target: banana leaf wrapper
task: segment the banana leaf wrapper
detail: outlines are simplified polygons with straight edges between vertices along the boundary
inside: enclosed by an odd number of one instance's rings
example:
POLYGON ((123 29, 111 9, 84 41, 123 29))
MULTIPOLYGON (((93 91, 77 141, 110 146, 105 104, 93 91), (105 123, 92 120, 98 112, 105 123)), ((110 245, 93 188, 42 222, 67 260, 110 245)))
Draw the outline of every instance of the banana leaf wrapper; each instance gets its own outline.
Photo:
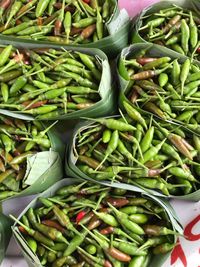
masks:
POLYGON ((0 212, 0 265, 3 260, 5 256, 6 250, 8 246, 12 233, 11 227, 13 224, 12 220, 8 217, 4 215, 4 214, 0 212))
POLYGON ((199 14, 200 10, 200 2, 197 0, 193 0, 189 1, 185 0, 170 0, 166 1, 162 1, 154 4, 142 10, 140 14, 139 14, 134 18, 132 19, 131 24, 130 44, 137 43, 148 43, 148 41, 146 40, 140 35, 139 30, 142 24, 142 17, 145 16, 155 13, 161 10, 162 9, 168 8, 172 5, 174 4, 181 7, 185 8, 189 10, 194 11, 198 14, 199 14))
MULTIPOLYGON (((130 90, 134 83, 134 81, 129 78, 126 68, 123 62, 123 58, 124 59, 128 56, 134 56, 138 52, 144 49, 145 51, 147 48, 148 52, 147 55, 151 57, 165 57, 163 56, 169 57, 173 60, 178 58, 179 59, 179 63, 181 64, 188 58, 185 56, 181 55, 176 52, 164 47, 155 44, 145 43, 137 43, 139 44, 134 44, 129 46, 129 47, 123 49, 117 60, 117 66, 118 64, 117 70, 118 82, 120 94, 119 97, 119 105, 122 110, 124 110, 123 103, 124 101, 129 102, 129 104, 133 105, 129 100, 127 96, 130 90)), ((175 119, 171 117, 171 118, 165 120, 167 121, 174 124, 175 125, 180 125, 187 130, 188 130, 198 135, 200 135, 200 128, 197 124, 195 127, 188 127, 186 123, 182 121, 175 119)), ((142 114, 150 114, 162 120, 164 120, 155 114, 141 108, 137 105, 137 107, 135 104, 135 108, 142 114)), ((200 66, 200 64, 197 60, 193 62, 197 65, 200 66)))
POLYGON ((167 196, 153 189, 149 189, 135 183, 135 185, 119 182, 114 182, 107 180, 102 181, 96 180, 83 172, 77 167, 78 155, 75 144, 76 144, 76 139, 77 135, 85 129, 87 129, 93 125, 94 123, 90 121, 82 121, 75 127, 72 136, 71 134, 71 139, 68 144, 66 149, 65 166, 65 171, 66 175, 77 178, 79 178, 93 182, 101 184, 108 186, 112 186, 128 190, 134 191, 137 186, 152 196, 158 197, 160 199, 169 199, 173 198, 176 199, 180 199, 190 201, 199 201, 200 199, 200 189, 197 190, 189 194, 185 195, 171 195, 167 196))
POLYGON ((8 36, 1 34, 0 33, 0 37, 1 41, 11 41, 18 40, 25 45, 30 44, 38 45, 42 45, 46 44, 46 46, 48 46, 54 44, 58 49, 61 45, 67 49, 67 48, 72 46, 77 48, 81 47, 92 48, 97 48, 103 51, 111 58, 115 57, 128 43, 129 36, 130 20, 127 11, 124 9, 120 10, 118 5, 118 1, 116 0, 112 0, 115 6, 112 14, 109 19, 106 23, 106 27, 108 31, 108 36, 107 36, 102 39, 95 42, 88 43, 84 44, 75 44, 65 45, 62 43, 56 43, 48 41, 41 41, 32 39, 28 39, 18 38, 15 36, 8 36))
MULTIPOLYGON (((33 156, 27 157, 26 171, 25 175, 23 179, 26 186, 26 188, 12 196, 2 200, 0 202, 13 198, 31 195, 34 194, 39 193, 45 190, 55 183, 63 177, 63 173, 62 160, 64 159, 64 155, 65 147, 60 138, 56 130, 52 128, 47 133, 51 143, 51 148, 46 151, 42 151, 35 154, 33 156)), ((5 110, 2 113, 0 110, 0 114, 9 115, 5 110)), ((48 128, 47 124, 43 124, 44 129, 48 128)))
MULTIPOLYGON (((100 100, 90 107, 88 108, 57 116, 51 117, 51 119, 45 119, 48 120, 57 120, 78 119, 81 117, 96 117, 105 116, 113 112, 116 108, 116 91, 113 85, 112 76, 110 67, 108 59, 104 52, 98 49, 92 48, 86 48, 71 46, 61 46, 65 49, 71 51, 78 51, 90 55, 94 56, 101 62, 102 66, 102 74, 100 83, 98 91, 101 98, 100 100)), ((8 40, 9 39, 0 38, 0 45, 13 45, 13 47, 20 49, 37 49, 48 48, 61 49, 61 47, 53 44, 35 44, 31 42, 31 41, 27 43, 23 40, 22 42, 15 38, 8 40)), ((35 118, 31 115, 24 114, 19 111, 10 111, 7 110, 11 116, 25 120, 34 120, 35 118)), ((4 110, 6 109, 1 109, 4 110)))
MULTIPOLYGON (((159 199, 156 197, 151 195, 140 188, 136 187, 135 188, 134 192, 140 193, 145 197, 150 199, 152 200, 157 204, 165 209, 166 214, 168 217, 172 225, 173 229, 180 233, 181 235, 183 232, 182 227, 176 214, 172 207, 169 203, 159 199)), ((12 230, 16 241, 22 252, 24 257, 27 262, 29 267, 42 267, 42 266, 39 259, 36 254, 31 251, 26 241, 21 234, 16 226, 15 222, 12 227, 12 230)), ((59 181, 47 190, 39 195, 38 197, 53 197, 53 196, 58 189, 67 185, 76 184, 80 183, 84 180, 81 179, 71 178, 67 178, 60 181, 59 181)), ((162 266, 163 263, 167 260, 171 253, 167 253, 167 254, 155 256, 151 259, 151 266, 158 267, 162 266)), ((35 199, 31 201, 29 205, 24 209, 20 215, 19 214, 18 220, 26 213, 28 209, 32 207, 33 208, 37 207, 37 198, 35 198, 35 199)), ((174 243, 176 243, 177 239, 174 235, 174 243)), ((130 190, 129 188, 126 189, 130 190)), ((115 184, 114 187, 116 187, 115 184)))

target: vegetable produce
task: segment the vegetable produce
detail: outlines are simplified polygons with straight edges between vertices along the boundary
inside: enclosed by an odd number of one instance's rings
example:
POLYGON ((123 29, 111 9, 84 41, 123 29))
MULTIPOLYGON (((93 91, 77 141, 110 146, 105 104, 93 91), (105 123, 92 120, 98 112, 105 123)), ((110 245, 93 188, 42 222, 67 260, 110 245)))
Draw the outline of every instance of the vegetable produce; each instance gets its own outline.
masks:
MULTIPOLYGON (((32 161, 36 158, 39 152, 48 151, 53 148, 53 150, 56 149, 49 135, 49 130, 56 123, 54 123, 45 129, 43 125, 39 122, 29 122, 18 119, 12 118, 1 114, 0 117, 0 201, 4 200, 10 197, 15 196, 21 193, 22 191, 27 189, 31 185, 30 181, 27 181, 30 172, 33 165, 32 161)), ((41 174, 41 170, 34 174, 34 181, 39 178, 41 174)), ((50 158, 49 161, 52 165, 52 161, 50 158)), ((43 184, 45 185, 45 180, 43 180, 43 184)), ((41 189, 37 189, 36 193, 41 189)), ((61 169, 58 173, 60 174, 61 169)))
POLYGON ((30 250, 38 257, 41 264, 45 261, 45 266, 61 267, 67 264, 84 266, 83 262, 89 266, 113 266, 114 262, 126 266, 133 266, 133 262, 137 261, 138 257, 142 257, 144 262, 154 254, 167 254, 174 246, 175 236, 180 234, 173 229, 170 221, 163 207, 159 206, 155 201, 151 200, 147 197, 125 191, 123 196, 119 195, 116 189, 84 182, 80 183, 62 186, 54 193, 49 196, 38 198, 33 207, 29 207, 20 219, 17 219, 11 215, 11 217, 16 223, 14 229, 14 234, 20 233, 27 242, 30 250))
POLYGON ((141 16, 141 23, 139 29, 139 33, 144 40, 167 47, 177 52, 190 57, 199 59, 199 48, 200 44, 199 39, 199 32, 198 28, 199 26, 199 22, 198 13, 194 10, 186 8, 186 6, 182 7, 174 4, 168 4, 168 6, 160 9, 147 15, 141 16))
POLYGON ((74 1, 70 0, 36 0, 28 1, 17 0, 11 1, 7 4, 2 4, 9 1, 1 1, 0 8, 1 18, 0 29, 1 35, 14 36, 18 38, 29 39, 39 41, 48 41, 63 44, 81 44, 95 42, 109 35, 106 23, 112 18, 117 6, 117 1, 111 0, 113 1, 90 1, 78 0, 74 1))
POLYGON ((99 85, 101 80, 102 68, 100 61, 93 56, 76 51, 64 50, 57 50, 49 48, 40 48, 33 50, 17 50, 10 45, 0 49, 1 53, 0 58, 0 108, 10 110, 15 112, 33 116, 37 119, 43 120, 54 119, 60 116, 80 110, 89 108, 102 99, 99 91, 99 85))
POLYGON ((148 115, 142 117, 133 106, 124 101, 125 108, 129 116, 122 117, 120 116, 110 118, 92 119, 92 123, 85 123, 83 127, 79 127, 74 134, 72 139, 71 146, 69 146, 68 167, 65 171, 73 170, 74 175, 82 175, 83 178, 89 178, 100 183, 104 183, 105 181, 118 182, 125 184, 139 185, 143 188, 160 191, 165 195, 187 195, 199 189, 199 169, 200 165, 199 158, 199 136, 196 135, 177 124, 172 124, 159 120, 148 115), (73 162, 70 160, 73 156, 73 162))
POLYGON ((169 56, 165 56, 155 57, 150 54, 150 49, 140 49, 138 53, 130 54, 125 57, 120 59, 118 65, 120 75, 122 76, 126 75, 129 83, 127 87, 124 91, 125 95, 130 102, 125 104, 125 108, 131 103, 141 110, 140 112, 146 111, 164 120, 170 120, 182 124, 187 128, 200 134, 198 124, 200 121, 200 105, 199 107, 200 100, 199 96, 200 96, 199 66, 188 58, 183 60, 174 59, 169 56), (125 66, 123 71, 121 65, 125 66))

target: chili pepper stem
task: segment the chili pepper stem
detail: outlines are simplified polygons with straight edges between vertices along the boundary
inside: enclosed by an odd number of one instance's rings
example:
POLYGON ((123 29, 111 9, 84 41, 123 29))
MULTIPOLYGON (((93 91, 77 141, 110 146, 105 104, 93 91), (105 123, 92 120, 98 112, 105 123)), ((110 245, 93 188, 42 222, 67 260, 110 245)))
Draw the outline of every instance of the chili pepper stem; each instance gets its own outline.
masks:
POLYGON ((39 133, 40 136, 44 136, 48 131, 58 123, 58 120, 54 122, 44 130, 39 133))
POLYGON ((30 228, 23 224, 23 223, 13 216, 14 215, 9 214, 9 217, 21 226, 28 232, 32 231, 31 230, 30 228))
POLYGON ((193 51, 191 55, 191 62, 193 62, 195 53, 196 51, 200 45, 200 41, 199 41, 193 51))

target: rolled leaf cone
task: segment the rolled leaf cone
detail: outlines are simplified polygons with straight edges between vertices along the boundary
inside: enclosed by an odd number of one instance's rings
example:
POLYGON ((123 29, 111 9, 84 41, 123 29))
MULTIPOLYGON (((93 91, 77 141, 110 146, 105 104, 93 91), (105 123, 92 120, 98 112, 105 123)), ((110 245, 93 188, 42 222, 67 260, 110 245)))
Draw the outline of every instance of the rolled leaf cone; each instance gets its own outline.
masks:
MULTIPOLYGON (((153 196, 139 187, 135 187, 134 190, 135 192, 140 193, 151 200, 152 200, 160 206, 163 207, 172 225, 173 229, 177 231, 178 233, 183 234, 183 230, 179 221, 179 220, 176 215, 175 212, 169 203, 157 198, 157 197, 153 196)), ((36 254, 31 251, 23 237, 16 226, 17 224, 18 223, 14 223, 12 227, 12 230, 16 241, 23 254, 24 257, 27 262, 29 267, 41 266, 39 259, 36 254)), ((67 185, 78 184, 82 183, 83 181, 82 179, 72 178, 66 178, 60 181, 59 181, 52 186, 44 192, 39 195, 38 197, 52 197, 58 189, 63 187, 67 185)), ((167 260, 171 253, 167 253, 162 255, 157 255, 152 258, 151 261, 155 267, 159 267, 167 260)), ((29 204, 22 212, 18 217, 18 220, 26 213, 29 208, 35 208, 37 205, 37 196, 36 198, 32 200, 29 204)), ((114 187, 121 188, 124 188, 119 185, 117 187, 115 183, 110 186, 114 187)), ((175 237, 174 235, 174 243, 176 243, 177 239, 176 235, 175 237)), ((130 190, 129 186, 125 189, 130 190)))
MULTIPOLYGON (((125 9, 120 10, 118 5, 118 1, 116 0, 112 0, 115 6, 113 12, 112 17, 111 15, 109 19, 105 24, 109 35, 97 41, 83 44, 70 44, 74 47, 78 47, 97 48, 102 50, 103 51, 111 58, 115 57, 120 51, 120 50, 128 44, 129 33, 130 21, 128 14, 125 9)), ((22 44, 44 45, 48 46, 53 44, 54 45, 59 48, 61 45, 65 47, 66 48, 70 47, 70 45, 65 45, 57 43, 57 44, 52 42, 39 40, 29 39, 17 38, 13 36, 8 36, 1 34, 0 33, 1 38, 0 39, 5 42, 16 40, 20 42, 22 44)))
MULTIPOLYGON (((46 120, 61 120, 74 119, 78 119, 82 117, 96 117, 105 116, 111 114, 115 111, 116 107, 116 94, 115 85, 113 84, 110 66, 106 54, 100 50, 96 48, 88 48, 72 46, 64 46, 60 47, 60 45, 50 44, 38 44, 31 41, 21 41, 14 38, 9 40, 7 36, 6 38, 0 38, 0 44, 5 45, 11 45, 16 48, 21 49, 26 49, 47 48, 61 49, 62 47, 70 51, 76 51, 89 54, 90 55, 98 57, 98 59, 102 64, 102 71, 101 80, 99 84, 98 92, 101 98, 100 100, 93 105, 87 108, 80 110, 74 111, 74 112, 52 117, 47 119, 46 120)), ((1 108, 2 112, 8 111, 11 116, 25 120, 34 120, 35 118, 31 115, 22 113, 18 111, 9 111, 1 108)), ((46 119, 42 119, 40 120, 44 120, 46 119)))
POLYGON ((128 184, 121 182, 114 182, 107 180, 101 181, 103 180, 96 180, 83 172, 78 168, 76 164, 78 160, 77 154, 75 146, 77 134, 91 126, 94 124, 89 121, 82 121, 74 128, 73 133, 69 142, 67 146, 66 152, 65 163, 65 172, 68 176, 72 176, 72 177, 84 179, 89 181, 101 184, 108 186, 111 186, 128 190, 135 191, 136 187, 138 187, 146 192, 151 195, 160 198, 168 199, 166 198, 172 199, 170 198, 192 201, 199 201, 200 199, 200 189, 186 195, 171 195, 167 196, 153 189, 149 189, 135 183, 137 185, 128 184))
MULTIPOLYGON (((64 157, 65 146, 64 145, 59 137, 58 133, 55 129, 51 128, 47 133, 51 143, 51 148, 48 150, 39 152, 32 156, 27 159, 26 172, 28 169, 28 173, 26 177, 26 181, 28 186, 23 190, 19 192, 12 196, 2 200, 0 202, 13 198, 24 196, 28 196, 28 195, 40 193, 48 188, 63 177, 63 172, 62 161, 64 157)), ((8 112, 8 113, 4 110, 2 113, 0 110, 0 114, 9 115, 13 115, 8 112)), ((44 129, 48 128, 48 124, 43 124, 44 129)))
MULTIPOLYGON (((152 57, 169 57, 173 60, 178 58, 179 62, 182 64, 188 57, 181 55, 176 52, 164 47, 155 44, 145 43, 137 43, 139 44, 134 44, 128 47, 123 49, 121 53, 118 57, 117 62, 118 67, 117 68, 118 83, 120 92, 119 99, 119 105, 122 110, 124 110, 123 101, 128 102, 132 105, 133 105, 129 100, 127 96, 128 92, 132 86, 133 84, 129 77, 124 64, 123 63, 123 59, 127 57, 128 56, 134 56, 138 52, 143 49, 145 50, 148 49, 148 53, 146 54, 152 57)), ((172 121, 172 123, 179 125, 179 124, 183 126, 185 129, 195 133, 195 134, 200 135, 200 131, 198 127, 195 129, 188 128, 186 123, 184 121, 180 121, 173 118, 170 118, 166 121, 172 121)), ((143 109, 138 106, 135 106, 138 111, 142 114, 151 114, 160 119, 162 119, 155 114, 149 111, 143 109)), ((199 66, 200 66, 200 64, 198 61, 194 61, 193 63, 199 66)))
POLYGON ((181 7, 186 8, 189 10, 195 10, 199 11, 200 9, 200 4, 198 0, 193 0, 189 1, 185 0, 171 0, 169 1, 162 1, 154 4, 143 9, 141 13, 136 16, 136 17, 132 19, 131 26, 131 33, 130 42, 131 44, 136 43, 143 43, 143 42, 147 43, 147 41, 140 35, 139 30, 139 29, 141 25, 141 19, 142 17, 147 15, 152 14, 161 10, 162 9, 167 8, 173 4, 174 4, 181 7))

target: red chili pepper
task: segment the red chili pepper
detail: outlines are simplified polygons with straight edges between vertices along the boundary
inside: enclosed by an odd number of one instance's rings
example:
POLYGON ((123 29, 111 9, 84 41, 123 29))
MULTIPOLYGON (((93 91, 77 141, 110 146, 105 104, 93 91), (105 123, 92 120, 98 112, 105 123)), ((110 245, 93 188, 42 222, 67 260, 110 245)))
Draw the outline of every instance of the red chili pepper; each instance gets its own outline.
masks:
POLYGON ((24 234, 28 234, 28 233, 22 226, 18 226, 19 231, 24 234))
POLYGON ((200 234, 196 234, 196 235, 192 233, 192 230, 197 223, 200 222, 200 215, 199 215, 194 219, 185 227, 184 234, 187 240, 194 241, 196 241, 200 239, 200 234))
POLYGON ((139 64, 144 65, 146 64, 154 61, 158 59, 156 58, 139 58, 135 60, 139 63, 139 64))
POLYGON ((0 6, 0 8, 4 9, 4 10, 8 8, 11 2, 11 0, 3 0, 5 1, 1 1, 0 6))
POLYGON ((47 102, 47 100, 41 100, 43 101, 39 101, 35 103, 31 104, 32 101, 26 101, 21 104, 26 107, 26 106, 30 106, 27 108, 28 109, 26 110, 35 108, 45 105, 47 102))
POLYGON ((43 220, 42 223, 43 224, 47 226, 52 227, 58 230, 62 233, 66 232, 65 231, 65 230, 58 222, 51 220, 43 220))
POLYGON ((200 53, 200 47, 198 47, 196 51, 198 52, 196 53, 200 53))
POLYGON ((131 257, 127 254, 124 253, 113 247, 110 247, 107 251, 108 254, 115 259, 116 259, 122 262, 129 262, 131 261, 131 257))
POLYGON ((107 260, 105 260, 103 267, 112 267, 113 265, 107 260))
POLYGON ((95 214, 90 221, 88 225, 88 229, 91 230, 92 230, 96 228, 101 225, 101 221, 102 222, 95 214))
POLYGON ((110 234, 114 232, 114 227, 110 226, 105 228, 104 228, 99 231, 102 235, 105 235, 110 234))
POLYGON ((76 223, 78 224, 83 218, 86 214, 86 212, 84 211, 82 211, 78 213, 76 217, 76 223))
POLYGON ((58 18, 55 22, 54 31, 54 35, 57 36, 61 35, 62 21, 59 19, 58 18))
POLYGON ((86 3, 89 4, 90 2, 90 0, 82 0, 86 3))
POLYGON ((125 198, 117 198, 111 197, 107 199, 107 202, 114 206, 115 207, 122 207, 128 204, 129 202, 129 200, 125 198))
POLYGON ((71 30, 70 35, 73 35, 71 36, 81 33, 82 29, 83 28, 78 28, 72 27, 71 30))
POLYGON ((37 20, 37 24, 38 26, 42 26, 43 24, 43 18, 41 17, 40 16, 37 20))
POLYGON ((23 22, 19 19, 16 20, 16 25, 19 25, 23 22))

